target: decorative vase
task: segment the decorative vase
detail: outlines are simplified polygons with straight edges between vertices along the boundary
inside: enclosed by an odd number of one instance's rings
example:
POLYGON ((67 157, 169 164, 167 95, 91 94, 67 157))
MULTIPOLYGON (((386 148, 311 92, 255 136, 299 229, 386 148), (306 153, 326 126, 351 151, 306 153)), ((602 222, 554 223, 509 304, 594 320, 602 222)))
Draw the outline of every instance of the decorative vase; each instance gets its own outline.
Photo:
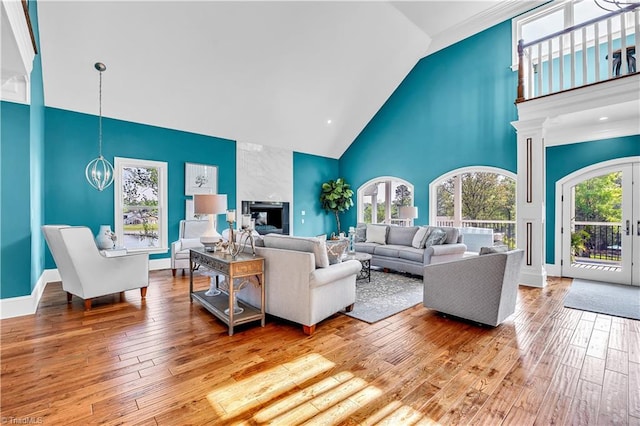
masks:
POLYGON ((112 249, 114 244, 110 236, 111 232, 110 225, 101 225, 95 239, 97 245, 100 250, 112 249))

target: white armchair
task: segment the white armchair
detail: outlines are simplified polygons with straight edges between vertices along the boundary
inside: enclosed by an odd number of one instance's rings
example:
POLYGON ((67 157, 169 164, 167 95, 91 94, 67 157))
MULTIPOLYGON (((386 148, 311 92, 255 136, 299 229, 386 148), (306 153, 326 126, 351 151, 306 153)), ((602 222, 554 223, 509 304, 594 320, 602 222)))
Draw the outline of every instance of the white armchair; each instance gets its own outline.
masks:
POLYGON ((181 220, 179 226, 179 239, 171 244, 171 263, 172 275, 175 276, 177 269, 182 269, 184 275, 184 270, 190 267, 189 262, 190 254, 188 249, 195 248, 202 248, 204 247, 199 238, 207 231, 209 224, 209 220, 181 220))
MULTIPOLYGON (((317 269, 315 254, 308 251, 307 238, 284 236, 271 238, 282 248, 266 247, 256 247, 256 255, 265 258, 265 275, 266 313, 303 325, 304 334, 312 335, 320 321, 344 309, 350 311, 355 303, 356 291, 356 276, 362 266, 359 261, 349 260, 317 269), (292 249, 297 245, 302 246, 298 249, 292 249), (280 242, 277 240, 290 240, 280 242)), ((260 291, 252 285, 248 285, 238 292, 238 298, 254 306, 260 306, 260 291)), ((269 244, 270 235, 264 237, 265 244, 269 244)))
POLYGON ((83 226, 51 225, 44 225, 42 230, 57 267, 62 280, 63 289, 67 292, 67 301, 71 302, 72 294, 84 299, 85 310, 91 309, 92 298, 134 289, 140 288, 141 297, 145 299, 148 282, 148 253, 128 254, 116 257, 107 257, 101 254, 97 247, 90 229, 83 226))

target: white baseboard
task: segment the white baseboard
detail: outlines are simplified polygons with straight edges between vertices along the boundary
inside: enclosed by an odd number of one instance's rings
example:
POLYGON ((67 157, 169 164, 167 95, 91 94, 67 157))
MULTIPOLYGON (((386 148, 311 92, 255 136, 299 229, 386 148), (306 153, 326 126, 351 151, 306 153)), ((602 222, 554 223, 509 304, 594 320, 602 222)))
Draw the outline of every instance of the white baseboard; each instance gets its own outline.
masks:
MULTIPOLYGON (((62 281, 57 269, 48 269, 43 272, 30 295, 16 297, 3 299, 0 299, 0 319, 3 319, 35 314, 46 285, 50 282, 55 282, 62 281)), ((171 265, 171 258, 164 258, 162 259, 149 260, 149 270, 155 270, 170 269, 171 265)))
POLYGON ((154 259, 149 261, 149 270, 155 270, 170 269, 171 267, 171 259, 169 258, 163 258, 161 259, 154 259))
POLYGON ((561 268, 559 265, 553 264, 546 264, 545 267, 548 276, 561 277, 561 268))
POLYGON ((35 313, 47 283, 59 281, 61 280, 57 269, 51 269, 49 270, 44 270, 30 295, 16 297, 3 299, 0 299, 0 319, 13 318, 13 317, 36 314, 35 313))

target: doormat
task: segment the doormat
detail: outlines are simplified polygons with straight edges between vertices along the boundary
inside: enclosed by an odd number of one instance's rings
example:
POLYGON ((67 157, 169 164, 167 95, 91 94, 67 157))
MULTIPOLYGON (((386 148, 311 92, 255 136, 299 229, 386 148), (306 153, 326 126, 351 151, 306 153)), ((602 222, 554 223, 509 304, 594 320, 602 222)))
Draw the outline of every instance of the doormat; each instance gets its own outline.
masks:
POLYGON ((564 307, 599 313, 614 316, 640 320, 640 287, 618 284, 607 283, 577 279, 574 279, 569 291, 564 300, 564 307))
POLYGON ((356 299, 353 310, 344 314, 369 323, 373 323, 389 317, 414 306, 423 301, 423 278, 419 276, 390 272, 386 273, 381 271, 371 270, 371 282, 360 280, 356 280, 356 299))

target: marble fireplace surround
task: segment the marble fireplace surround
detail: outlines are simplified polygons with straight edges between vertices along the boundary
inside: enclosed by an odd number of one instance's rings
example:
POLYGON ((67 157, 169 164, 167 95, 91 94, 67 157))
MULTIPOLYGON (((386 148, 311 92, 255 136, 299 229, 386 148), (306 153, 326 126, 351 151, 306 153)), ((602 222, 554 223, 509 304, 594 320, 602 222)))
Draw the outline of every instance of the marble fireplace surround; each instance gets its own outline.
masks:
POLYGON ((236 211, 242 212, 241 201, 254 201, 289 202, 290 207, 289 214, 290 233, 293 234, 293 151, 244 142, 236 142, 236 211))

